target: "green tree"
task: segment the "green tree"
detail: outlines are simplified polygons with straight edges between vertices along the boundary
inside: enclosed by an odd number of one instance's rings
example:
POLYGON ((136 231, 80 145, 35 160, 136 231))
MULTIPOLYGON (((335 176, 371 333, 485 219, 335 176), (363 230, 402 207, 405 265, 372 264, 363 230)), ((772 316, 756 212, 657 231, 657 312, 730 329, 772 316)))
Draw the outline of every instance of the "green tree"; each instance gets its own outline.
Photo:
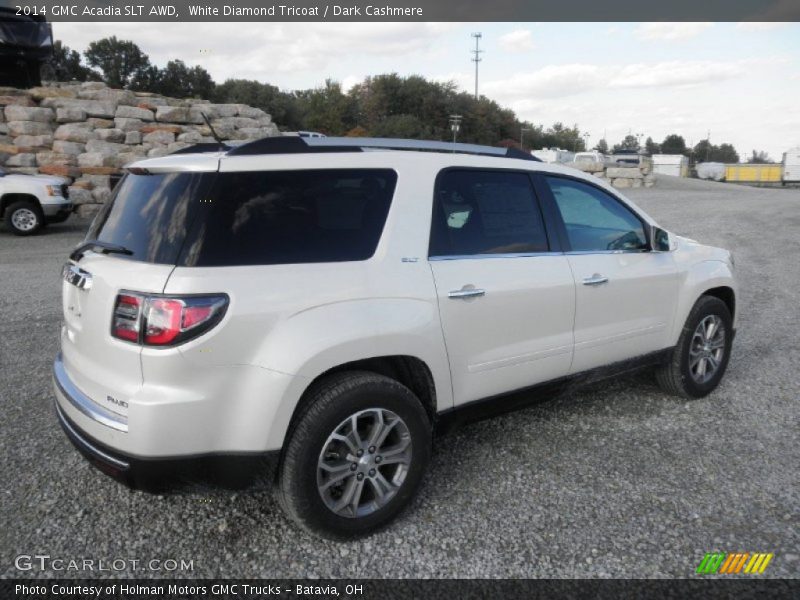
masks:
POLYGON ((638 151, 640 147, 637 138, 633 134, 629 134, 618 144, 614 145, 613 152, 624 151, 638 151))
POLYGON ((595 147, 595 150, 603 154, 607 154, 609 153, 609 149, 607 141, 603 138, 604 139, 600 139, 595 147))
POLYGON ((732 144, 724 143, 717 147, 714 160, 719 162, 728 163, 739 163, 740 157, 732 144))
POLYGON ((774 162, 765 151, 760 151, 752 150, 752 153, 747 162, 755 164, 766 164, 774 162))
POLYGON ((695 163, 708 162, 735 163, 739 163, 739 156, 734 147, 728 143, 724 143, 718 146, 712 144, 707 140, 701 140, 694 148, 692 154, 695 163))
POLYGON ((323 86, 314 89, 296 92, 305 129, 322 132, 328 135, 343 135, 357 124, 355 117, 356 108, 352 99, 344 94, 339 83, 328 78, 323 86))
POLYGON ((647 137, 645 144, 645 152, 650 155, 657 154, 661 153, 661 145, 660 145, 653 141, 652 137, 647 137))
POLYGON ((180 98, 210 98, 214 92, 215 85, 209 73, 201 67, 197 66, 190 68, 182 60, 174 60, 168 62, 165 68, 159 71, 155 85, 149 90, 168 96, 180 98))
POLYGON ((100 68, 103 74, 103 79, 110 87, 121 88, 128 86, 138 72, 150 66, 150 62, 148 56, 140 50, 138 46, 131 41, 118 39, 114 36, 90 43, 84 54, 88 64, 93 67, 100 68))
POLYGON ((666 136, 661 145, 661 152, 665 154, 688 154, 688 149, 685 140, 682 136, 675 134, 671 134, 666 136))
POLYGON ((60 41, 54 41, 53 48, 53 53, 46 66, 49 67, 49 73, 52 79, 58 81, 95 81, 100 80, 100 75, 91 69, 82 64, 80 54, 76 51, 71 49, 60 41))

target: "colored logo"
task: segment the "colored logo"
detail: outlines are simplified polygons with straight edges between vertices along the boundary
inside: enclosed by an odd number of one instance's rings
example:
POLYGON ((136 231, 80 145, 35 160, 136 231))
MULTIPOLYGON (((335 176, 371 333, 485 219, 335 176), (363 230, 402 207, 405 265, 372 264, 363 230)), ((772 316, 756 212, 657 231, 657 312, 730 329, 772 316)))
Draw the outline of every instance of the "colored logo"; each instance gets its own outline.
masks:
POLYGON ((763 574, 774 555, 773 553, 732 553, 719 552, 715 553, 706 553, 696 571, 697 574, 763 574))

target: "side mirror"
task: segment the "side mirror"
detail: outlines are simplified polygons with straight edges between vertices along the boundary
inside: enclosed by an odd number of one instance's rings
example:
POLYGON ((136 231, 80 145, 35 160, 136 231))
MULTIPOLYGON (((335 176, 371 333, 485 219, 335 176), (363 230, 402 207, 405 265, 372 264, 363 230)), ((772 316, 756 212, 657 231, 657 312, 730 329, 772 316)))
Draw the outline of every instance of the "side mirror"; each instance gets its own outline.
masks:
POLYGON ((653 227, 651 230, 651 244, 653 252, 669 252, 671 249, 670 236, 667 231, 658 227, 653 227))

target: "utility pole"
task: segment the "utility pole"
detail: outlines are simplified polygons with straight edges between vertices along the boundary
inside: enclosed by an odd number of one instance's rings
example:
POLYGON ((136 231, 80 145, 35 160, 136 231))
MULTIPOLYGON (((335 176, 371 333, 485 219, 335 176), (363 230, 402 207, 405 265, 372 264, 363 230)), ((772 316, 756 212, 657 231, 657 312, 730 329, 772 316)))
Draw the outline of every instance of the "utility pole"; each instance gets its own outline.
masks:
POLYGON ((707 136, 706 157, 706 162, 708 162, 709 161, 711 145, 710 142, 710 131, 709 129, 707 136))
POLYGON ((475 64, 475 99, 478 100, 478 70, 479 64, 482 60, 479 55, 484 52, 479 49, 479 43, 483 33, 477 32, 476 33, 472 33, 472 37, 475 38, 475 48, 472 52, 475 56, 471 59, 475 64))
POLYGON ((461 122, 462 116, 457 114, 449 115, 449 122, 451 130, 453 133, 453 143, 456 143, 457 139, 457 135, 460 129, 461 122))

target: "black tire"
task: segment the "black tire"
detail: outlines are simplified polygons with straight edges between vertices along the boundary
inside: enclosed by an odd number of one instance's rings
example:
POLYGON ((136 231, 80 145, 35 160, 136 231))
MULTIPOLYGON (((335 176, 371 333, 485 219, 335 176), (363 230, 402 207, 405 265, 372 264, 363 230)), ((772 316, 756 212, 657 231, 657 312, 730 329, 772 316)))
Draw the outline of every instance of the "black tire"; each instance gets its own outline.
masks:
POLYGON ((702 296, 695 304, 688 316, 670 361, 656 369, 656 380, 665 392, 688 399, 704 397, 713 391, 718 385, 725 373, 730 356, 733 337, 732 317, 726 304, 718 298, 710 296, 702 296), (723 353, 716 371, 707 381, 700 382, 696 380, 690 369, 690 350, 695 332, 701 322, 709 316, 715 316, 720 318, 724 333, 723 353))
POLYGON ((5 211, 5 221, 6 225, 15 235, 22 236, 26 236, 36 234, 45 224, 44 216, 38 203, 30 200, 19 200, 9 205, 5 211), (19 220, 14 217, 19 217, 18 213, 24 215, 26 223, 30 223, 30 226, 20 226, 19 220))
MULTIPOLYGON (((337 373, 318 382, 308 391, 304 405, 289 431, 278 473, 276 492, 279 503, 289 516, 309 532, 328 539, 345 540, 368 534, 385 525, 404 508, 417 491, 430 458, 431 448, 431 423, 419 399, 405 386, 390 378, 370 372, 354 372, 337 373), (401 418, 411 439, 411 458, 403 481, 385 505, 364 516, 341 516, 326 504, 318 487, 318 462, 331 434, 351 415, 374 408, 390 411, 401 418)), ((363 485, 367 490, 367 483, 372 483, 364 479, 363 485)))

